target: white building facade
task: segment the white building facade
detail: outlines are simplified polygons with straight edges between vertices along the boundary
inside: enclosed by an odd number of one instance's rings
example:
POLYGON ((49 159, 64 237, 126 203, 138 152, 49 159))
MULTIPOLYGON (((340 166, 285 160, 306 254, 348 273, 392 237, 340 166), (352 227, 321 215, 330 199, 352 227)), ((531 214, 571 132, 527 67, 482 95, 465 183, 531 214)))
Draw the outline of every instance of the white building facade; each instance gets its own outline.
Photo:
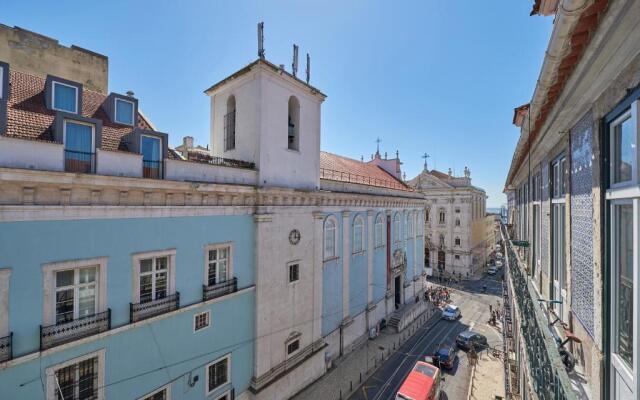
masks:
POLYGON ((484 221, 486 210, 486 197, 485 191, 471 184, 470 170, 465 167, 464 176, 460 177, 454 177, 450 168, 447 174, 434 170, 428 170, 426 164, 423 172, 409 182, 410 186, 422 193, 426 201, 424 222, 426 235, 425 240, 425 266, 428 275, 437 274, 448 275, 452 274, 463 277, 471 276, 485 264, 485 240, 484 221))

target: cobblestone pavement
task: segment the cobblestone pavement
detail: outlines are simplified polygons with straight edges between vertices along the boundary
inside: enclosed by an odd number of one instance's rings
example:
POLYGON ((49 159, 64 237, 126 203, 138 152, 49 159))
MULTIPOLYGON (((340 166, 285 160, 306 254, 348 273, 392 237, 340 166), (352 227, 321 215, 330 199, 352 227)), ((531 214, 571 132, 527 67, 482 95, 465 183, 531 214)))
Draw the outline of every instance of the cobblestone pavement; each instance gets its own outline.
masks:
POLYGON ((423 332, 440 319, 440 311, 434 307, 431 307, 401 333, 397 333, 391 328, 384 329, 376 339, 367 341, 365 345, 347 355, 343 359, 338 361, 332 369, 320 379, 295 396, 293 400, 331 400, 346 399, 353 390, 358 388, 364 380, 381 365, 381 359, 387 360, 391 356, 407 341, 423 332))

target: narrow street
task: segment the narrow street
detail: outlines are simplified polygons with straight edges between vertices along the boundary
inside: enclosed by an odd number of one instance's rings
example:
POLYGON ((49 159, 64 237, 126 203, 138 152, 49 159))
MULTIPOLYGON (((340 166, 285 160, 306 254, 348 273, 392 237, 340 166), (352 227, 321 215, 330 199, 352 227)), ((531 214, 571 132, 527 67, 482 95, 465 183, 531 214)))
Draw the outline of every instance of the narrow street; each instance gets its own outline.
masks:
MULTIPOLYGON (((349 399, 356 400, 381 400, 394 399, 399 388, 417 360, 434 354, 438 346, 444 344, 455 345, 456 336, 469 328, 486 336, 490 347, 502 349, 502 335, 499 329, 488 324, 490 315, 489 304, 495 308, 501 297, 501 269, 496 276, 487 276, 480 280, 464 282, 460 288, 454 288, 451 297, 452 303, 460 307, 463 317, 454 322, 442 320, 437 316, 427 322, 391 356, 380 366, 378 370, 361 385, 349 399), (488 288, 486 294, 481 293, 484 285, 488 288)), ((442 389, 443 393, 441 399, 460 400, 466 399, 471 375, 471 369, 466 352, 457 349, 457 358, 452 369, 444 371, 442 389)), ((429 280, 428 285, 435 284, 429 280)))

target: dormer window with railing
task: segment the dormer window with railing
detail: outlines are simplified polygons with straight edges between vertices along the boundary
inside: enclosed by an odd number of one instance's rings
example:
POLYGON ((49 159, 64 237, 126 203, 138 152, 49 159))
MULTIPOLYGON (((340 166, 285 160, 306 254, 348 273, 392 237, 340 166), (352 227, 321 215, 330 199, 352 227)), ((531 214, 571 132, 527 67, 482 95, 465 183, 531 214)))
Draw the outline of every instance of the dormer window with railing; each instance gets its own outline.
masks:
POLYGON ((63 134, 65 171, 69 172, 84 173, 95 173, 95 125, 72 120, 65 120, 63 134))
POLYGON ((227 100, 227 107, 226 112, 224 116, 224 151, 235 150, 236 128, 236 105, 235 96, 231 95, 227 100))
POLYGON ((141 135, 141 144, 140 146, 142 150, 143 160, 143 178, 162 179, 163 175, 162 144, 160 138, 146 135, 141 135))
POLYGON ((45 101, 48 109, 75 114, 81 114, 82 108, 82 84, 57 77, 49 75, 47 77, 45 89, 45 101))

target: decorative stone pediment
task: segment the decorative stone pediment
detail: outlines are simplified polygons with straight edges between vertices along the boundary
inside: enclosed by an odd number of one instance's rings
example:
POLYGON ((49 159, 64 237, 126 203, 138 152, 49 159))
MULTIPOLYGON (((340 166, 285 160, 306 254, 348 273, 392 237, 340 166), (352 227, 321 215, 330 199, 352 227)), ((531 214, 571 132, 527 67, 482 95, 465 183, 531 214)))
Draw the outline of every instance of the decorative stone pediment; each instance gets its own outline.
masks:
POLYGON ((394 272, 404 271, 406 269, 407 261, 406 252, 402 249, 397 249, 393 252, 392 261, 392 268, 394 272))

